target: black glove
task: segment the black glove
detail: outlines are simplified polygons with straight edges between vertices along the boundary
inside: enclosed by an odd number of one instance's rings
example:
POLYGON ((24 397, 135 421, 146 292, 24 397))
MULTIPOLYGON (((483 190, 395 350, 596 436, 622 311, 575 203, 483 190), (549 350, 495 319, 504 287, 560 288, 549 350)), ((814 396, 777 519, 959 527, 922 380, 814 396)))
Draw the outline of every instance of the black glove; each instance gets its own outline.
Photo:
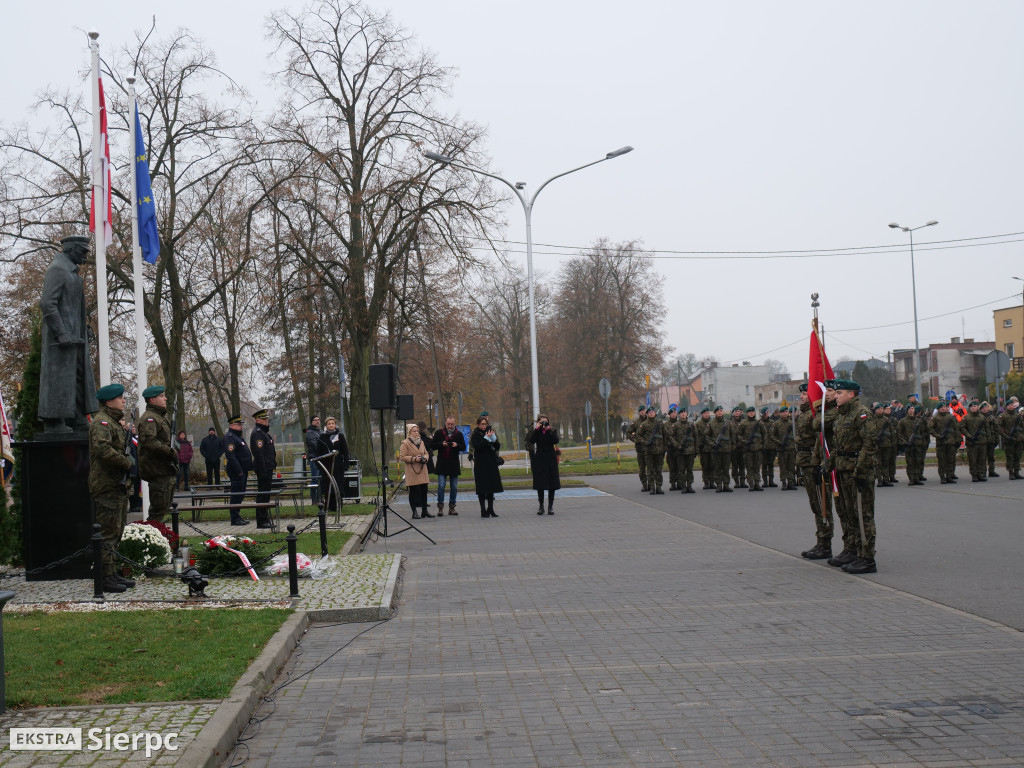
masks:
POLYGON ((856 478, 856 487, 859 492, 865 492, 870 488, 869 483, 867 479, 863 478, 856 478))

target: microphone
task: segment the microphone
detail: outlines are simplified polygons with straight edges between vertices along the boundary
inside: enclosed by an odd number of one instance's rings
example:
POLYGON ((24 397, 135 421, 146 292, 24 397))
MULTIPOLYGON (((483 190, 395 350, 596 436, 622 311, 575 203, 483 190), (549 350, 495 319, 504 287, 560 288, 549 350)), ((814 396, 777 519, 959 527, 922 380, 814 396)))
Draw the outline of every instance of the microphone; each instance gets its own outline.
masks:
POLYGON ((318 456, 306 460, 311 461, 318 461, 334 456, 338 455, 338 450, 334 450, 325 454, 318 456))

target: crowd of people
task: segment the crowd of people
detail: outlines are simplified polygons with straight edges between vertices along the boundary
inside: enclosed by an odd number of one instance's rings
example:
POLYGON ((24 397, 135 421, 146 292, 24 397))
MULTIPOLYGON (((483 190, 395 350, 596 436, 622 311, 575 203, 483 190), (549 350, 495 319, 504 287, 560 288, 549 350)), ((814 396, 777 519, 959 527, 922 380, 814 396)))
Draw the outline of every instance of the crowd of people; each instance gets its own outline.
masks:
POLYGON ((875 558, 874 488, 896 485, 897 455, 904 455, 908 486, 923 486, 926 453, 934 438, 940 483, 956 483, 957 452, 964 448, 972 483, 997 478, 995 450, 1002 443, 1009 480, 1020 479, 1021 452, 1024 447, 1024 415, 1015 396, 999 412, 987 402, 965 398, 938 401, 926 409, 915 392, 905 406, 898 401, 861 404, 859 383, 845 379, 827 380, 824 397, 811 403, 806 384, 801 385, 800 405, 792 410, 785 405, 772 414, 768 408, 735 407, 727 417, 723 406, 702 408, 694 421, 673 403, 663 418, 652 407, 642 406, 625 434, 635 445, 642 491, 663 495, 664 465, 668 465, 669 489, 693 494, 694 466, 698 458, 704 489, 727 494, 740 487, 754 493, 776 487, 787 490, 805 489, 816 526, 816 545, 800 554, 809 559, 823 559, 849 573, 877 573, 875 558), (843 550, 833 557, 833 501, 842 531, 843 550), (774 482, 777 464, 780 483, 774 482))

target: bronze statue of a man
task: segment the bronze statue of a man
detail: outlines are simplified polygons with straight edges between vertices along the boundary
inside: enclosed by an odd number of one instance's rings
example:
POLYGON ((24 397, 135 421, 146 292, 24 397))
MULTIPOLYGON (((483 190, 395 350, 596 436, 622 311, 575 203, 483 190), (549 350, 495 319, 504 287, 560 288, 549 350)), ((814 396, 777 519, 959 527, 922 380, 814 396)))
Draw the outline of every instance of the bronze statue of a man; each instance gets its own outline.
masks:
POLYGON ((74 234, 61 240, 62 252, 55 255, 46 273, 40 304, 43 319, 41 366, 38 417, 44 421, 44 433, 55 434, 89 430, 85 415, 96 411, 96 392, 88 340, 88 330, 84 284, 78 269, 89 253, 89 237, 74 234))

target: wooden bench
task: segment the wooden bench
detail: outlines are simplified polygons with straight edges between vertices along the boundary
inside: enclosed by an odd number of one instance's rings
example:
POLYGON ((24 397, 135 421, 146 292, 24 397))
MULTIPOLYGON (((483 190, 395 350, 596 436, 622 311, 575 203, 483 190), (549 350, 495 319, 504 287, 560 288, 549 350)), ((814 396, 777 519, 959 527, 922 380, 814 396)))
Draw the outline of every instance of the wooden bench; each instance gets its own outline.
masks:
POLYGON ((196 492, 194 489, 190 496, 191 503, 183 505, 176 502, 172 503, 180 513, 187 512, 191 513, 192 522, 201 522, 203 511, 239 509, 239 515, 243 509, 247 509, 272 511, 271 522, 275 530, 280 519, 280 501, 281 489, 260 492, 247 490, 242 496, 242 501, 238 504, 231 504, 230 499, 234 494, 228 491, 224 492, 196 492), (255 498, 262 495, 270 496, 271 502, 256 502, 255 498), (222 503, 206 503, 219 501, 222 503))

